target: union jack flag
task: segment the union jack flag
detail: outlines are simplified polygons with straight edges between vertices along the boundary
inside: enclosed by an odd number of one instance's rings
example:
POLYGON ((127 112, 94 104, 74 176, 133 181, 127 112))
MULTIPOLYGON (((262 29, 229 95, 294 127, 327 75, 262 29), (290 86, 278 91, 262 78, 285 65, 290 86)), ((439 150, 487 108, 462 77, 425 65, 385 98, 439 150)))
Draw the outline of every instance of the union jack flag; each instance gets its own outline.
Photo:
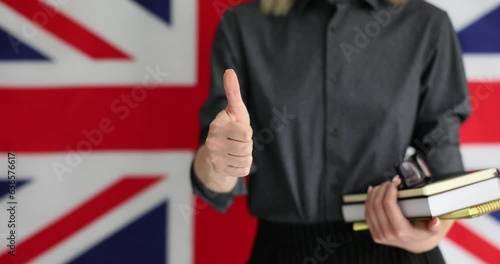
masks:
MULTIPOLYGON (((209 54, 213 33, 224 9, 244 0, 105 0, 0 0, 0 113, 2 125, 0 131, 0 263, 243 263, 248 259, 256 222, 248 213, 245 197, 239 198, 223 217, 198 199, 192 199, 189 183, 189 167, 198 138, 197 113, 206 96, 209 80, 209 54), (16 154, 15 227, 9 228, 10 213, 7 202, 11 201, 8 177, 8 152, 16 154), (9 255, 11 240, 11 231, 14 231, 16 256, 9 255)), ((466 168, 500 167, 500 29, 500 0, 464 1, 430 0, 449 13, 462 45, 474 112, 461 131, 462 150, 466 168)), ((448 263, 497 263, 500 258, 500 214, 496 213, 476 219, 458 221, 440 245, 448 263)))
POLYGON ((0 137, 0 204, 0 263, 191 263, 193 258, 192 243, 192 198, 188 174, 196 133, 181 130, 194 130, 196 120, 193 96, 197 79, 198 27, 197 2, 193 0, 136 0, 86 1, 76 0, 20 1, 0 0, 0 104, 2 108, 2 130, 0 137), (8 153, 15 154, 15 166, 7 172, 9 164, 8 153), (11 178, 14 174, 16 187, 13 195, 11 178))
MULTIPOLYGON (((447 11, 457 32, 464 54, 464 61, 466 72, 469 82, 473 113, 470 119, 466 122, 461 131, 462 152, 466 168, 470 170, 489 167, 500 167, 500 124, 498 120, 500 113, 500 0, 462 1, 431 0, 430 2, 447 11)), ((440 246, 448 263, 497 263, 500 258, 500 211, 486 216, 475 219, 459 221, 455 224, 440 246)))

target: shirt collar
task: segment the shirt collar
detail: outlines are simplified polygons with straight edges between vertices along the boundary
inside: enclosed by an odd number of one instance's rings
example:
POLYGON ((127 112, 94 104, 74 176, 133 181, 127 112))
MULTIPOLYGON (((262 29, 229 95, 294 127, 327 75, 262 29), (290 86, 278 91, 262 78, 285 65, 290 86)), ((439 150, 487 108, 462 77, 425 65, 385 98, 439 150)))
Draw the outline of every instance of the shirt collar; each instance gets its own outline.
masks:
MULTIPOLYGON (((308 4, 314 0, 296 0, 297 2, 296 4, 298 9, 301 11, 304 11, 308 4)), ((358 0, 361 1, 368 3, 373 9, 378 10, 381 6, 380 0, 358 0)), ((352 1, 354 0, 336 0, 334 1, 338 3, 341 2, 345 2, 352 1)), ((327 0, 322 0, 325 1, 327 0)))

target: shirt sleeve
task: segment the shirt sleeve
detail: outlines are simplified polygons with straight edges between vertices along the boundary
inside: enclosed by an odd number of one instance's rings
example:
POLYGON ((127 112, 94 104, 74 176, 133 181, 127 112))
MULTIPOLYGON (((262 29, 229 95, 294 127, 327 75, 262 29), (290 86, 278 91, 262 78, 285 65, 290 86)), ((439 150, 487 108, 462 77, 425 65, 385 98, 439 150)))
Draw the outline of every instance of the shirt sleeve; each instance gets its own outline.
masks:
POLYGON ((424 158, 432 174, 437 175, 464 171, 462 159, 459 149, 459 127, 467 119, 471 112, 469 93, 462 60, 462 52, 455 32, 448 16, 446 15, 441 27, 435 49, 430 55, 421 79, 422 88, 420 96, 419 109, 412 144, 424 158))
MULTIPOLYGON (((211 58, 211 77, 209 97, 200 110, 199 116, 200 128, 200 146, 203 145, 208 134, 209 126, 218 113, 228 105, 223 86, 223 75, 225 70, 230 68, 235 70, 237 74, 243 99, 246 103, 246 85, 247 85, 243 60, 241 40, 239 32, 236 18, 232 9, 228 9, 225 13, 216 31, 212 45, 211 58)), ((235 196, 247 194, 246 186, 243 178, 238 178, 237 184, 230 192, 224 193, 217 193, 207 189, 194 173, 193 164, 191 167, 191 183, 194 194, 199 196, 213 207, 220 212, 225 212, 233 202, 235 196)), ((254 169, 253 167, 251 173, 254 169)))

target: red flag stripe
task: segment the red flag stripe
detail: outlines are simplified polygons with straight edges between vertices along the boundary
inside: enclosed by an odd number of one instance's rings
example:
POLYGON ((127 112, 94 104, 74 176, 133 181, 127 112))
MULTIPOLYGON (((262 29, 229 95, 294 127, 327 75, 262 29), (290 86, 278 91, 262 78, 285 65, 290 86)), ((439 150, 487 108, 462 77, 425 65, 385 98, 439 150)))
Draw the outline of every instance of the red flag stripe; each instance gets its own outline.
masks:
POLYGON ((500 250, 493 245, 476 234, 468 229, 464 226, 456 221, 451 230, 448 232, 447 237, 455 243, 478 258, 487 263, 498 263, 500 255, 500 250))
POLYGON ((129 55, 108 43, 97 35, 71 19, 67 17, 50 6, 38 0, 26 0, 22 1, 14 0, 0 0, 21 14, 35 24, 48 31, 58 38, 84 53, 88 56, 95 59, 131 59, 129 55))
MULTIPOLYGON (((0 151, 46 152, 57 151, 65 151, 69 148, 75 150, 90 142, 92 150, 151 149, 195 149, 198 141, 198 109, 206 97, 206 87, 189 88, 189 87, 172 86, 170 87, 160 87, 146 92, 146 97, 141 101, 135 102, 132 108, 121 101, 122 95, 133 96, 137 88, 132 87, 84 88, 69 87, 64 89, 41 90, 25 89, 0 89, 0 104, 6 111, 8 129, 0 130, 0 151), (109 119, 115 128, 111 133, 103 133, 102 140, 93 142, 84 135, 84 130, 88 132, 98 130, 102 119, 109 119), (125 110, 116 111, 112 109, 114 103, 125 110)), ((461 143, 500 143, 500 122, 491 122, 499 118, 500 87, 479 103, 461 131, 461 143)), ((471 84, 471 96, 477 96, 475 84, 471 84)), ((494 84, 500 86, 500 82, 494 84)))
POLYGON ((163 177, 158 175, 147 176, 149 177, 128 176, 123 178, 99 193, 71 211, 31 236, 23 240, 16 248, 17 253, 14 257, 5 252, 0 257, 0 263, 26 263, 32 260, 38 256, 74 234, 95 220, 133 197, 159 181, 163 177))
POLYGON ((500 81, 490 82, 469 82, 470 91, 471 105, 473 112, 470 118, 466 121, 461 130, 461 139, 462 143, 500 143, 500 122, 496 122, 496 121, 500 115, 500 81))
POLYGON ((180 87, 160 87, 147 92, 142 101, 134 101, 135 88, 119 87, 110 87, 110 89, 75 88, 51 90, 0 90, 0 105, 7 111, 3 114, 8 120, 9 130, 0 130, 0 151, 37 152, 65 151, 69 148, 73 150, 120 150, 125 149, 129 150, 166 149, 192 149, 196 147, 198 140, 198 111, 203 99, 206 95, 196 88, 180 87), (113 131, 105 131, 99 128, 102 120, 110 120, 113 131), (91 140, 87 134, 102 134, 102 140, 91 140), (128 96, 133 101, 132 107, 122 101, 122 96, 128 96))

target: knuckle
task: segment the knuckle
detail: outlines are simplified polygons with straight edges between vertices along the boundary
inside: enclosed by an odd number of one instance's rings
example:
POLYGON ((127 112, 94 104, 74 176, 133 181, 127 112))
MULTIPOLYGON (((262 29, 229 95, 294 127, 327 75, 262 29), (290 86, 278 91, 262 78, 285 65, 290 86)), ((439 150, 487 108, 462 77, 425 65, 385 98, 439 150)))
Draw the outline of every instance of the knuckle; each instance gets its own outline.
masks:
POLYGON ((205 142, 206 147, 210 150, 212 150, 216 149, 216 147, 217 143, 216 143, 215 139, 209 136, 209 138, 208 136, 205 142))
POLYGON ((228 174, 235 177, 243 177, 247 175, 248 175, 249 169, 250 168, 239 168, 229 167, 228 170, 228 174))
POLYGON ((251 156, 247 157, 246 156, 243 162, 245 167, 250 167, 252 163, 253 160, 251 156))
POLYGON ((209 127, 209 131, 214 132, 219 131, 217 130, 221 127, 220 126, 217 122, 214 121, 210 123, 209 127))
POLYGON ((396 237, 399 238, 403 238, 405 235, 405 233, 403 229, 399 228, 395 229, 395 233, 394 231, 396 237))
POLYGON ((383 200, 382 203, 385 208, 388 208, 392 206, 393 202, 391 199, 387 199, 387 198, 383 200))
POLYGON ((242 177, 247 175, 246 172, 246 168, 233 168, 233 176, 238 177, 242 177))
POLYGON ((250 171, 250 167, 245 167, 247 168, 242 168, 241 171, 242 172, 240 176, 245 176, 249 175, 250 171))
POLYGON ((367 207, 365 205, 365 218, 371 218, 372 212, 371 214, 371 210, 367 207))
POLYGON ((248 154, 248 155, 252 153, 253 148, 253 144, 251 143, 246 143, 243 148, 242 151, 244 154, 248 154))
POLYGON ((221 173, 225 172, 225 165, 219 162, 219 163, 214 164, 214 169, 217 173, 221 173))
POLYGON ((370 219, 372 219, 375 215, 373 208, 374 207, 366 207, 365 210, 365 216, 370 219))
POLYGON ((248 140, 250 140, 251 139, 253 135, 253 131, 251 127, 247 127, 249 128, 244 129, 243 134, 244 138, 248 140))
POLYGON ((225 173, 229 176, 235 176, 234 169, 233 167, 228 166, 223 168, 224 173, 225 173))
POLYGON ((245 151, 246 144, 239 142, 235 144, 234 150, 238 153, 243 154, 245 151))

